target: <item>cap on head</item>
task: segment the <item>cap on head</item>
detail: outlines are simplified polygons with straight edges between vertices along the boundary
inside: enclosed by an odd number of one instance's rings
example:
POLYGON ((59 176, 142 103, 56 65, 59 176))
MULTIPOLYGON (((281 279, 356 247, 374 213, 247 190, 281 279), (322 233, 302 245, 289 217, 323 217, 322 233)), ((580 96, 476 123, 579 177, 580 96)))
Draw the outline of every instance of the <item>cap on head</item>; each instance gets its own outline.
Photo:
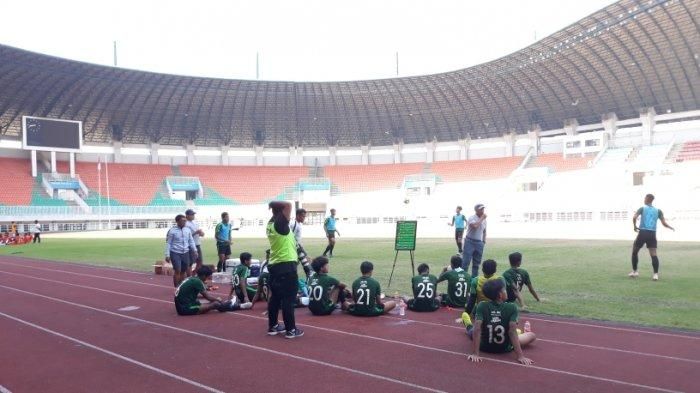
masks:
POLYGON ((186 210, 185 215, 188 216, 194 215, 197 213, 193 210, 191 209, 187 209, 189 210, 186 210))
POLYGON ((485 208, 485 205, 480 203, 474 206, 474 210, 477 211, 485 208))

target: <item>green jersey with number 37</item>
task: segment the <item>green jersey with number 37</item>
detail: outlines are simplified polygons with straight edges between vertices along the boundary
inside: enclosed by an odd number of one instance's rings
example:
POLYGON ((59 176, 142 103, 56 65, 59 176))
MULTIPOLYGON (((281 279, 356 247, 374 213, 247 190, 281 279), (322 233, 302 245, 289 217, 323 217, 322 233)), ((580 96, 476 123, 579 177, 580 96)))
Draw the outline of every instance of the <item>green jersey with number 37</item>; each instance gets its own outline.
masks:
POLYGON ((513 347, 509 337, 510 322, 518 323, 518 310, 516 305, 512 303, 497 303, 493 301, 485 301, 478 304, 475 313, 476 321, 482 321, 480 345, 480 350, 489 353, 500 353, 513 351, 513 347))

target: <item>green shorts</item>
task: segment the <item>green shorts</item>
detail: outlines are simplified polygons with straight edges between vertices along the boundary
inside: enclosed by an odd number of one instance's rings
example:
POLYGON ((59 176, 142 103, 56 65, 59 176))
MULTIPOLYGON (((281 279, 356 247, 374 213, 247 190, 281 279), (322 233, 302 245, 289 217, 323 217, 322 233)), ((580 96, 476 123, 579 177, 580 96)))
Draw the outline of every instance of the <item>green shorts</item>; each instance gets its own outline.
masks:
POLYGON ((358 316, 378 316, 384 314, 384 307, 381 305, 376 305, 371 308, 363 307, 359 309, 354 304, 349 307, 348 311, 351 315, 358 316))
POLYGON ((326 316, 332 314, 332 312, 336 309, 334 304, 328 305, 321 305, 315 306, 317 305, 309 304, 309 309, 313 315, 318 316, 326 316))

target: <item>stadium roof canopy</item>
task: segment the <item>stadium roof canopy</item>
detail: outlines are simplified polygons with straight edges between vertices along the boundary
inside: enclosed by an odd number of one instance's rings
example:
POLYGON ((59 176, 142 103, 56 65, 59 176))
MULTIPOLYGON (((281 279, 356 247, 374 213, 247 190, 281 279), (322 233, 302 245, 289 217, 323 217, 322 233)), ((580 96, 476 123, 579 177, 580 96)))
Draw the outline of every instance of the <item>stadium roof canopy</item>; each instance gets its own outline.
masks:
POLYGON ((499 136, 508 131, 523 133, 538 124, 542 129, 559 129, 565 119, 576 118, 580 124, 598 122, 603 114, 614 111, 621 118, 637 117, 641 108, 654 107, 657 112, 694 110, 700 108, 700 36, 698 23, 700 0, 621 0, 528 47, 494 61, 451 72, 414 77, 344 82, 280 82, 237 80, 177 76, 95 65, 43 55, 0 45, 0 135, 13 138, 21 135, 21 115, 29 115, 82 120, 86 142, 161 143, 165 145, 242 146, 264 145, 269 147, 389 145, 398 141, 416 143, 499 136))

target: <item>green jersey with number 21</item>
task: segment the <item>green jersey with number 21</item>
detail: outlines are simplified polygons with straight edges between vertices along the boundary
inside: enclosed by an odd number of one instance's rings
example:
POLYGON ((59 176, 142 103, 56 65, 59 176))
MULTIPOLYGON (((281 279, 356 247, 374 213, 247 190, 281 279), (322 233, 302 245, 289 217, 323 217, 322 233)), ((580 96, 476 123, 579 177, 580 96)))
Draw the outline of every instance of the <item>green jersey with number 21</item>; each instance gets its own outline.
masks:
POLYGON ((485 301, 478 304, 475 315, 477 321, 482 321, 481 332, 480 350, 491 353, 500 353, 513 351, 513 347, 509 337, 510 322, 518 322, 518 313, 517 306, 512 303, 498 303, 491 301, 485 301))

